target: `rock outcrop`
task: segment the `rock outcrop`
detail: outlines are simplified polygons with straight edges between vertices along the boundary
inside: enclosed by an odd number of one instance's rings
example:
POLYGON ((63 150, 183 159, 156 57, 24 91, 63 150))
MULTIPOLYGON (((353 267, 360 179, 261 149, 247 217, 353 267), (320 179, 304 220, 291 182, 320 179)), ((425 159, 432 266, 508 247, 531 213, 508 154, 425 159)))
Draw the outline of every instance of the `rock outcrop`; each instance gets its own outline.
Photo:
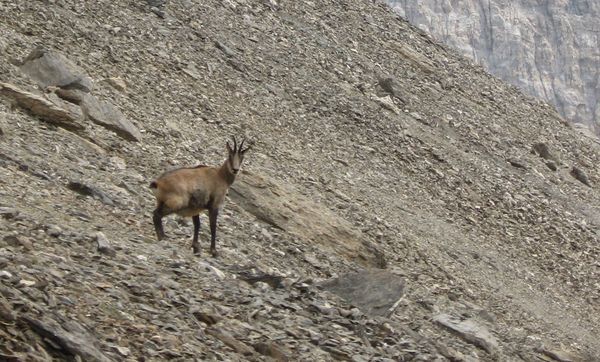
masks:
POLYGON ((428 1, 386 0, 390 5, 402 16, 437 39, 457 49, 463 54, 470 57, 494 74, 533 95, 554 104, 562 116, 572 121, 586 124, 600 135, 600 54, 598 50, 600 46, 600 3, 591 0, 538 2, 533 0, 505 1, 428 1))

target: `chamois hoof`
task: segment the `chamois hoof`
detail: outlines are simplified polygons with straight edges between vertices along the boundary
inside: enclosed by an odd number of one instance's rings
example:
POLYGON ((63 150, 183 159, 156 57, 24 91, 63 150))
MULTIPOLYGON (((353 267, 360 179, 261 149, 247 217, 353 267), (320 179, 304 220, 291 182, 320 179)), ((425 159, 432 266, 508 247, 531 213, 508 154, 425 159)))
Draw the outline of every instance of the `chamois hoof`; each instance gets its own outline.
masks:
POLYGON ((217 256, 219 255, 218 252, 215 250, 217 249, 211 249, 211 254, 213 258, 219 257, 217 256))
POLYGON ((163 232, 162 234, 157 234, 157 240, 160 241, 166 238, 166 236, 163 232))
POLYGON ((199 247, 197 248, 198 247, 193 247, 193 255, 195 256, 199 256, 201 255, 201 251, 199 247))

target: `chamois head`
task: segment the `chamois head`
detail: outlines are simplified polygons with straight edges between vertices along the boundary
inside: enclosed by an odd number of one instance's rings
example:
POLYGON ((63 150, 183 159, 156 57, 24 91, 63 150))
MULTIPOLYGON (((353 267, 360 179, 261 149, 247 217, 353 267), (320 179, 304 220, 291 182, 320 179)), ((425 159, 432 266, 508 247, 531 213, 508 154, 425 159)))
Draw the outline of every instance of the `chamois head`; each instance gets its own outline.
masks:
POLYGON ((245 140, 243 138, 238 148, 236 137, 232 135, 233 145, 233 149, 228 141, 226 144, 228 152, 228 156, 227 165, 228 169, 233 175, 237 175, 241 167, 245 152, 251 148, 249 147, 243 148, 245 140))

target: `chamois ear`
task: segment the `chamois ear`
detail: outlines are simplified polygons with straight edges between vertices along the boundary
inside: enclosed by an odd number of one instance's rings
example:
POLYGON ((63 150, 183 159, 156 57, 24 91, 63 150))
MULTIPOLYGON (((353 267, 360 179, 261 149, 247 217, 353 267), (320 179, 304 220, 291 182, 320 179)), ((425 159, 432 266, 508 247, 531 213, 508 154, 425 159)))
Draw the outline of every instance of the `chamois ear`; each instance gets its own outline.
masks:
POLYGON ((229 154, 232 154, 234 152, 231 147, 229 141, 226 142, 226 147, 229 154))

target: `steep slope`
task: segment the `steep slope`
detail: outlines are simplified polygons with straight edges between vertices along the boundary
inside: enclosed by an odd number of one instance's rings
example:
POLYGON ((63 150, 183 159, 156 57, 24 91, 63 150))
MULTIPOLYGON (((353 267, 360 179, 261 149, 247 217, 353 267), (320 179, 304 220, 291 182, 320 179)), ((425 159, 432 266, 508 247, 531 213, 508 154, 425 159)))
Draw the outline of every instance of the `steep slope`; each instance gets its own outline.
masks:
MULTIPOLYGON (((592 139, 582 139, 551 107, 521 94, 412 27, 383 4, 366 1, 185 1, 149 5, 144 2, 0 2, 0 72, 3 82, 42 96, 77 115, 78 107, 59 99, 73 83, 41 89, 20 65, 37 46, 58 51, 82 68, 93 82, 92 96, 115 104, 143 138, 137 143, 90 119, 88 110, 73 118, 78 127, 47 123, 9 100, 0 103, 0 210, 1 352, 6 359, 82 358, 86 360, 161 359, 234 360, 274 358, 280 360, 555 360, 570 353, 590 361, 600 354, 598 339, 599 313, 598 174, 599 148, 592 139), (154 203, 147 183, 165 169, 185 165, 221 163, 229 134, 245 135, 256 142, 219 221, 218 259, 191 256, 191 222, 170 218, 165 227, 170 240, 156 242, 150 220, 154 203), (392 279, 405 280, 405 295, 381 315, 374 315, 357 300, 345 300, 317 286, 323 281, 368 267, 386 267, 392 279)), ((207 230, 203 222, 202 246, 207 247, 207 230)))
POLYGON ((422 1, 418 2, 391 0, 387 2, 413 24, 424 30, 436 39, 457 49, 499 77, 533 95, 554 104, 562 116, 570 120, 587 125, 598 134, 598 126, 600 119, 598 85, 598 71, 600 63, 598 27, 598 18, 600 14, 600 3, 588 0, 543 2, 524 0, 514 2, 492 1, 422 1))

